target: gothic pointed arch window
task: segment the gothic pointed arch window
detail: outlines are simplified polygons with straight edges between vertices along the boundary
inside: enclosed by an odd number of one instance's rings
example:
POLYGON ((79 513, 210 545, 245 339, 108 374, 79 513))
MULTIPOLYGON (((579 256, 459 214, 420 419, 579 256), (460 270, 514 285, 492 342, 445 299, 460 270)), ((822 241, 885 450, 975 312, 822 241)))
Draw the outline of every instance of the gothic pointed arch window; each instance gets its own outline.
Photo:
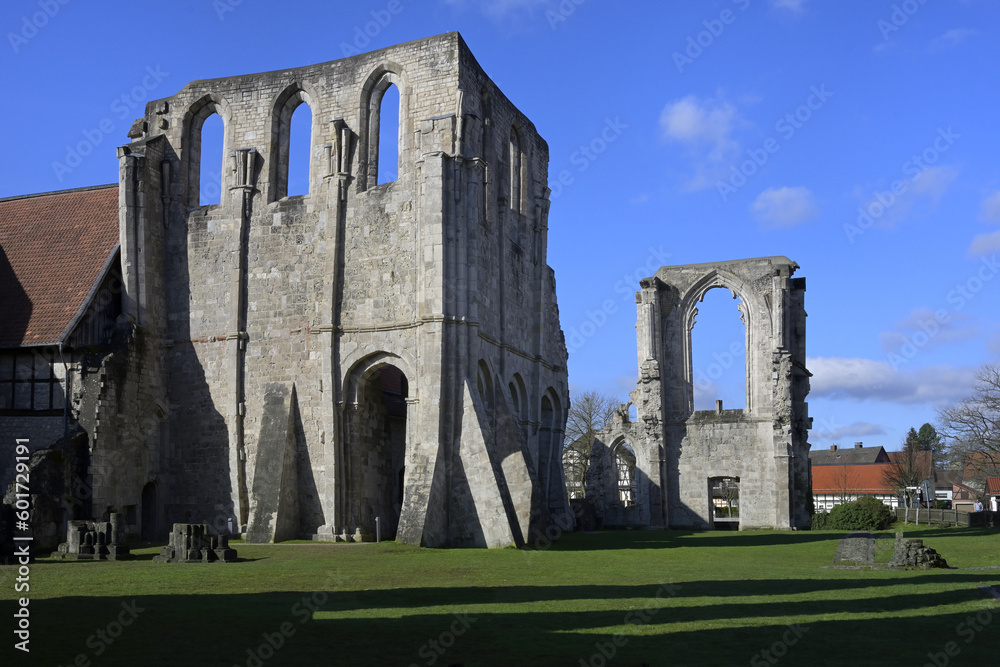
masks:
POLYGON ((226 152, 228 144, 227 138, 229 118, 227 106, 222 97, 212 94, 204 97, 193 104, 185 117, 185 143, 187 149, 184 158, 187 166, 188 194, 188 204, 190 208, 223 204, 227 196, 225 165, 227 165, 226 152))
POLYGON ((724 288, 711 288, 703 295, 691 319, 692 381, 694 410, 708 410, 716 408, 716 400, 721 400, 725 409, 747 409, 748 380, 746 357, 747 341, 746 306, 735 292, 724 288))
POLYGON ((399 66, 389 64, 379 67, 369 78, 362 91, 361 112, 363 130, 361 152, 362 166, 359 172, 358 188, 362 190, 398 180, 406 143, 403 130, 405 123, 405 87, 399 66))
POLYGON ((614 448, 615 469, 617 481, 618 499, 624 507, 630 507, 636 504, 636 456, 632 447, 627 442, 623 441, 614 448))
POLYGON ((309 194, 311 190, 313 141, 315 133, 315 126, 311 96, 296 85, 292 85, 279 96, 274 107, 271 124, 271 141, 270 178, 272 185, 270 201, 276 201, 285 197, 309 194))

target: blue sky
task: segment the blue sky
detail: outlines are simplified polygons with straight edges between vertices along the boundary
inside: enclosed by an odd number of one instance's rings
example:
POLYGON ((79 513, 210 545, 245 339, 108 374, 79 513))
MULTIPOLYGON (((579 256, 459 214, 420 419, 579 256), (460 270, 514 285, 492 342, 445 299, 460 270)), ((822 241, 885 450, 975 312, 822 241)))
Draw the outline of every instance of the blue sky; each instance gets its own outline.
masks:
MULTIPOLYGON (((117 179, 116 149, 147 100, 172 95, 188 81, 300 66, 458 29, 486 71, 549 143, 552 196, 548 261, 556 272, 562 324, 571 345, 570 380, 574 393, 593 388, 625 398, 636 377, 634 290, 657 266, 775 255, 790 256, 806 278, 813 447, 860 442, 897 449, 907 429, 935 419, 935 406, 968 394, 976 366, 1000 359, 1000 178, 997 77, 1000 54, 1000 5, 989 0, 737 0, 616 3, 600 0, 405 0, 329 3, 250 0, 185 0, 169 3, 8 0, 0 11, 0 77, 4 102, 0 107, 0 197, 106 183, 117 179)), ((695 368, 702 407, 719 397, 733 407, 742 402, 742 362, 726 355, 741 348, 742 328, 730 295, 714 290, 707 298, 695 328, 695 368)))

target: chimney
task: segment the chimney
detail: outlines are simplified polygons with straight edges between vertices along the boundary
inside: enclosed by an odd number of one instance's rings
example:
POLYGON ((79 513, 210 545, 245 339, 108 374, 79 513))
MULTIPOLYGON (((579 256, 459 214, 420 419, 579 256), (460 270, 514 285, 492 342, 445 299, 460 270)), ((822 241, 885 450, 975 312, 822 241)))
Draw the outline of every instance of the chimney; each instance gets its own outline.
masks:
POLYGON ((835 444, 830 446, 830 450, 833 451, 837 451, 838 449, 838 445, 835 444))
POLYGON ((716 402, 716 414, 721 415, 723 411, 723 402, 721 399, 717 399, 716 402))
POLYGON ((857 449, 862 449, 863 447, 863 443, 861 442, 855 442, 854 444, 854 448, 857 449))

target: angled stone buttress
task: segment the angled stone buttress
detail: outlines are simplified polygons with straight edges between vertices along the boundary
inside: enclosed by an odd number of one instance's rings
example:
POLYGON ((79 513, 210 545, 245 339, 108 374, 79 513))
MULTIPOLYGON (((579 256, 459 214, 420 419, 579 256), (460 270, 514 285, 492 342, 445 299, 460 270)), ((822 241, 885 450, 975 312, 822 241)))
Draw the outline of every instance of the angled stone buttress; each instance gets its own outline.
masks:
POLYGON ((553 270, 546 265, 548 148, 531 123, 492 83, 456 32, 314 66, 189 83, 173 96, 151 102, 129 132, 131 143, 120 148, 122 248, 126 312, 147 335, 146 367, 163 389, 164 409, 159 476, 166 521, 224 527, 232 520, 262 542, 295 535, 332 539, 396 539, 429 546, 497 546, 523 543, 572 518, 567 509, 560 458, 568 398, 565 343, 559 323, 553 270), (289 196, 289 162, 292 115, 309 109, 308 187, 289 196), (396 164, 379 156, 384 97, 393 87, 399 96, 396 164), (202 125, 215 114, 223 121, 222 147, 202 143, 202 125))

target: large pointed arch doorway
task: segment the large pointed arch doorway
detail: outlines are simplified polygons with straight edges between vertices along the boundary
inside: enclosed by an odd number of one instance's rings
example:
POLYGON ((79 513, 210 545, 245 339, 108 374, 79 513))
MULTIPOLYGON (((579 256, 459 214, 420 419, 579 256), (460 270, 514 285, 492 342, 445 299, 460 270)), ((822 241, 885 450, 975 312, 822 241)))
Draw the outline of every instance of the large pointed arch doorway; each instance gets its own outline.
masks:
POLYGON ((368 369, 358 380, 356 405, 353 411, 346 454, 347 470, 346 488, 349 529, 359 530, 366 539, 373 539, 376 534, 376 518, 381 540, 395 539, 400 519, 404 493, 408 380, 401 370, 388 363, 368 369))

